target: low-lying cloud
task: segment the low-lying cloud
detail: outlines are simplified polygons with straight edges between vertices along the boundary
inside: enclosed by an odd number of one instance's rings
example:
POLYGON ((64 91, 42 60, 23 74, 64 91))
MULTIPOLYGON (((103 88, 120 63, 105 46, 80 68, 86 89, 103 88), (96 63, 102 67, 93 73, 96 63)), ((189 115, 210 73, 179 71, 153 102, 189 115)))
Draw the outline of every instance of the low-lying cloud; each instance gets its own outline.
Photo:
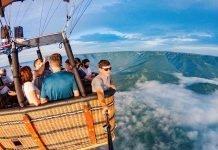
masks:
POLYGON ((174 74, 179 80, 179 82, 181 86, 185 86, 197 83, 208 83, 218 85, 218 79, 208 79, 196 77, 186 77, 184 76, 180 73, 176 73, 174 74))
MULTIPOLYGON (((166 132, 167 135, 171 135, 175 133, 175 129, 171 126, 189 128, 188 132, 182 131, 190 141, 194 141, 194 149, 198 149, 211 150, 218 148, 217 144, 218 130, 217 126, 216 128, 210 126, 216 126, 218 123, 218 90, 210 95, 200 95, 191 91, 187 89, 183 86, 184 82, 186 84, 194 78, 182 77, 181 75, 177 75, 181 81, 179 85, 171 84, 162 84, 156 81, 150 81, 144 82, 138 81, 133 89, 129 91, 124 92, 120 92, 116 94, 117 106, 117 113, 121 115, 121 118, 119 124, 121 128, 125 128, 129 126, 130 129, 141 134, 141 129, 144 130, 143 133, 147 131, 149 127, 143 126, 144 122, 149 119, 149 116, 154 116, 151 118, 158 120, 158 126, 161 128, 162 132, 166 132), (145 112, 140 112, 141 107, 148 107, 145 112), (144 116, 140 121, 135 118, 139 118, 140 115, 144 116), (135 121, 137 125, 131 126, 130 124, 135 121)), ((167 143, 160 143, 156 145, 156 148, 163 149, 171 149, 167 143)), ((195 82, 199 82, 200 81, 217 83, 217 81, 208 80, 200 79, 196 79, 195 82)), ((130 133, 122 133, 126 135, 122 137, 130 136, 134 133, 130 131, 130 133)), ((141 147, 145 148, 147 146, 140 143, 141 147)), ((174 140, 179 140, 175 138, 174 140)), ((155 145, 152 147, 155 148, 155 145)))

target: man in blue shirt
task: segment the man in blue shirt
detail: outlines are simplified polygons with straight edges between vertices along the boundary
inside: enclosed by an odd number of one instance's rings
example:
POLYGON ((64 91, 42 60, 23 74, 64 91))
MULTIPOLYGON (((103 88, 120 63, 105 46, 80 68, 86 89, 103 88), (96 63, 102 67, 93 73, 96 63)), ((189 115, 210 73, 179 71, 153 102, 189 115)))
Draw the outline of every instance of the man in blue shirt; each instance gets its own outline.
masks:
POLYGON ((60 55, 61 54, 55 53, 50 56, 50 66, 53 72, 53 73, 45 78, 42 83, 41 95, 41 99, 44 100, 48 99, 50 101, 66 99, 71 97, 75 97, 79 96, 79 93, 78 89, 74 76, 71 72, 61 71, 62 61, 62 56, 60 55))

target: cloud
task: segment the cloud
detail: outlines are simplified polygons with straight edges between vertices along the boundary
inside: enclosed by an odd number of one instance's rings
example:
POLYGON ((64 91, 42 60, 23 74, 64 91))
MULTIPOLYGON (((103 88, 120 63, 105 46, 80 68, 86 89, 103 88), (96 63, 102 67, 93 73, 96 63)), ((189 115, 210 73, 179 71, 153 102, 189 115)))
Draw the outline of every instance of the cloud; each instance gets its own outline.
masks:
POLYGON ((214 11, 217 7, 218 9, 218 2, 215 0, 206 0, 208 1, 202 0, 191 0, 193 1, 187 0, 161 0, 163 1, 159 0, 155 0, 152 2, 147 2, 147 5, 152 5, 157 4, 158 6, 162 6, 162 9, 170 8, 173 9, 181 9, 181 10, 193 8, 213 9, 214 11))
MULTIPOLYGON (((64 51, 63 44, 61 49, 59 48, 59 44, 52 44, 54 45, 44 46, 40 47, 41 52, 43 57, 49 56, 53 53, 55 52, 59 53, 63 56, 67 55, 66 54, 65 49, 64 51)), ((20 52, 19 53, 19 62, 22 63, 35 60, 37 57, 36 48, 32 48, 30 49, 26 49, 20 52)), ((0 55, 0 67, 4 66, 9 65, 7 55, 0 55)))
MULTIPOLYGON (((144 38, 145 37, 141 34, 137 33, 125 33, 110 29, 111 28, 97 28, 99 29, 94 29, 87 31, 80 32, 80 33, 73 36, 72 39, 77 40, 83 39, 85 37, 90 36, 101 35, 103 39, 104 37, 103 38, 104 34, 106 36, 110 35, 111 36, 118 37, 122 39, 135 40, 143 40, 144 38)), ((92 39, 89 40, 92 41, 92 39)))
MULTIPOLYGON (((110 42, 117 42, 117 45, 121 45, 121 47, 123 43, 131 43, 135 42, 134 46, 136 47, 131 50, 136 50, 139 46, 136 45, 143 45, 140 50, 144 50, 144 48, 151 48, 150 50, 154 49, 157 50, 173 50, 173 48, 176 52, 180 47, 184 46, 185 51, 187 51, 187 48, 193 46, 193 53, 198 48, 202 50, 204 48, 210 51, 214 46, 214 51, 217 47, 218 46, 205 43, 202 47, 202 41, 206 42, 206 39, 212 39, 213 35, 209 33, 205 32, 169 32, 165 34, 161 35, 146 35, 146 33, 140 33, 122 32, 108 28, 97 28, 95 29, 78 33, 71 38, 74 40, 85 42, 97 42, 101 44, 106 41, 110 42)), ((207 52, 204 49, 205 53, 207 52)), ((125 47, 129 47, 126 45, 125 47)), ((131 45, 130 47, 134 47, 131 45)), ((180 49, 181 51, 184 49, 180 49)), ((113 44, 116 45, 115 43, 113 44)))
POLYGON ((211 44, 201 44, 202 38, 211 38, 214 36, 206 32, 180 32, 176 33, 174 32, 170 33, 170 32, 165 35, 148 35, 140 33, 136 33, 122 32, 108 28, 97 28, 92 30, 81 32, 77 34, 72 37, 72 46, 76 49, 81 49, 80 53, 90 52, 119 51, 166 51, 181 52, 198 54, 218 56, 218 46, 211 44), (110 39, 114 36, 114 40, 110 39), (107 43, 104 42, 106 39, 107 43))
POLYGON ((199 134, 198 131, 191 131, 187 133, 187 136, 190 138, 188 139, 195 140, 197 139, 199 134))
MULTIPOLYGON (((217 91, 210 95, 200 95, 188 90, 181 84, 177 85, 173 84, 162 84, 156 81, 149 81, 143 82, 139 80, 134 87, 128 91, 120 92, 116 93, 116 108, 119 120, 119 130, 120 130, 118 138, 121 137, 125 139, 117 139, 122 141, 122 149, 128 146, 124 143, 133 142, 141 145, 142 149, 146 149, 146 143, 137 140, 139 139, 137 138, 144 137, 153 133, 150 139, 154 140, 153 148, 162 149, 160 148, 169 149, 173 148, 178 149, 180 144, 188 140, 182 135, 184 134, 189 140, 194 142, 194 149, 212 150, 217 149, 217 142, 218 130, 217 126, 218 122, 218 91, 217 91), (172 143, 167 142, 163 143, 161 139, 162 136, 169 138, 172 143), (158 122, 153 122, 150 120, 155 120, 158 122), (173 145, 176 141, 177 146, 173 145), (157 138, 152 139, 153 136, 157 138), (177 137, 181 137, 178 140, 177 137)), ((190 77, 190 80, 185 77, 180 77, 180 81, 186 79, 186 83, 194 78, 190 77)))
POLYGON ((193 126, 198 125, 202 125, 200 124, 207 125, 217 123, 218 123, 218 117, 214 114, 218 113, 218 91, 209 96, 204 96, 196 94, 186 89, 180 85, 166 84, 161 84, 155 81, 152 81, 144 83, 137 82, 136 87, 141 92, 137 92, 137 94, 141 93, 141 95, 139 96, 146 95, 144 102, 149 106, 157 110, 157 116, 162 115, 171 115, 177 125, 189 125, 193 126), (207 108, 205 108, 205 103, 207 106, 207 108))
POLYGON ((218 8, 218 2, 215 0, 210 0, 206 1, 202 0, 191 0, 193 1, 186 0, 182 0, 178 1, 174 0, 174 1, 170 3, 172 7, 179 8, 189 8, 194 6, 197 7, 204 8, 208 8, 213 9, 218 8))
POLYGON ((171 50, 175 52, 179 52, 192 53, 206 55, 218 56, 218 46, 216 45, 210 44, 212 45, 204 44, 197 44, 195 45, 174 45, 168 50, 172 51, 171 50))
POLYGON ((197 37, 195 36, 200 37, 206 37, 211 38, 214 36, 212 34, 205 32, 193 32, 191 33, 187 33, 185 34, 184 32, 184 36, 192 37, 194 36, 197 37))
POLYGON ((123 38, 119 36, 117 36, 113 34, 100 34, 96 33, 91 35, 85 35, 83 36, 78 40, 82 41, 86 42, 86 41, 101 42, 113 42, 121 40, 123 40, 123 38))
POLYGON ((112 0, 108 1, 102 0, 98 0, 100 1, 93 1, 90 6, 90 10, 88 10, 89 12, 94 13, 98 12, 99 13, 100 11, 104 11, 106 9, 104 8, 109 8, 122 3, 122 1, 120 0, 112 0))
MULTIPOLYGON (((99 28, 101 29, 97 29, 79 33, 72 38, 74 40, 84 42, 96 42, 101 45, 105 45, 105 43, 100 43, 103 42, 112 42, 114 43, 110 43, 111 49, 113 49, 117 51, 118 49, 121 51, 130 50, 134 51, 135 50, 159 50, 157 51, 164 50, 171 50, 174 45, 178 45, 178 46, 182 44, 186 45, 191 43, 195 43, 199 41, 198 37, 193 38, 190 36, 196 35, 194 36, 199 35, 199 34, 195 33, 189 33, 189 35, 184 37, 184 33, 176 34, 172 34, 161 36, 148 35, 144 35, 140 33, 127 33, 121 32, 107 28, 99 28), (116 48, 114 47, 116 44, 116 48)), ((104 49, 105 46, 102 46, 102 49, 104 49)), ((200 35, 203 35, 203 33, 200 34, 200 35)))
POLYGON ((201 142, 205 143, 204 144, 202 148, 204 150, 217 150, 218 148, 218 140, 217 142, 218 137, 218 133, 217 128, 214 132, 214 130, 208 130, 208 131, 203 133, 203 138, 201 142))
POLYGON ((218 85, 218 79, 212 79, 214 80, 207 79, 196 77, 186 77, 181 74, 182 73, 176 73, 174 74, 179 80, 179 82, 181 86, 185 87, 185 86, 197 83, 208 83, 218 85))
MULTIPOLYGON (((176 34, 171 34, 163 36, 147 36, 140 33, 129 33, 121 32, 107 28, 98 29, 87 31, 81 32, 77 34, 71 38, 71 43, 72 49, 75 54, 93 53, 100 52, 126 51, 164 51, 181 52, 208 55, 218 56, 218 46, 209 44, 200 44, 198 37, 192 38, 191 36, 195 35, 203 36, 201 35, 208 36, 210 38, 209 34, 199 33, 189 33, 185 38, 184 33, 176 34)), ((20 60, 25 61, 29 61, 35 59, 35 53, 35 52, 31 50, 24 54, 22 52, 20 60)), ((59 49, 58 45, 53 46, 47 46, 46 49, 48 49, 42 53, 49 55, 53 53, 59 49)), ((1 63, 0 66, 3 66, 8 64, 7 56, 0 56, 1 63)), ((61 53, 65 55, 65 52, 61 53)))

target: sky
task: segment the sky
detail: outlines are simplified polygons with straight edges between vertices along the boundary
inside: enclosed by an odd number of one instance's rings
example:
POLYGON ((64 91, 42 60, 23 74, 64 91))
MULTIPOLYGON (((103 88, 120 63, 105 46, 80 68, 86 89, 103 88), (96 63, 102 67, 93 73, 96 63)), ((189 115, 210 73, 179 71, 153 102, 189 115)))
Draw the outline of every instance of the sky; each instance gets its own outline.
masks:
MULTIPOLYGON (((75 27, 72 33, 69 37, 74 54, 113 51, 168 51, 203 54, 218 56, 218 0, 160 0, 112 0, 108 1, 104 0, 93 0, 75 27)), ((24 27, 24 37, 29 38, 45 34, 62 31, 66 18, 66 13, 76 7, 82 0, 71 0, 70 4, 66 5, 62 0, 52 0, 44 1, 42 0, 28 1, 27 0, 22 3, 18 2, 8 6, 5 13, 8 23, 9 21, 12 27, 20 25, 24 27)), ((28 56, 33 56, 31 52, 27 53, 21 52, 21 59, 27 61, 35 58, 28 56)), ((50 47, 46 47, 45 55, 49 55, 48 51, 51 52, 56 51, 60 48, 58 45, 50 47)), ((7 56, 0 56, 0 66, 7 64, 7 56)), ((75 13, 72 19, 76 18, 79 13, 75 13)), ((67 28, 71 30, 71 25, 67 28)), ((60 53, 64 54, 63 49, 60 53)), ((72 21, 74 24, 76 21, 72 21)))

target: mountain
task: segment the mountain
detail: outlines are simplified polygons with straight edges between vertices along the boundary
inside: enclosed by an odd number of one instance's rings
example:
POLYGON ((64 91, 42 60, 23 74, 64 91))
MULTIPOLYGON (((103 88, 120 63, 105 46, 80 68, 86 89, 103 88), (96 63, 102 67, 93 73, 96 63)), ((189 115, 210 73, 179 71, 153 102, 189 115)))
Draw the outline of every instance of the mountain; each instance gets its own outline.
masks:
MULTIPOLYGON (((93 70, 97 70, 97 63, 101 59, 107 59, 111 62, 112 66, 113 79, 119 90, 123 91, 134 86, 135 82, 139 80, 146 81, 156 80, 162 83, 171 83, 178 84, 179 80, 177 76, 174 75, 174 73, 180 73, 184 76, 189 77, 197 77, 207 79, 211 79, 218 78, 218 57, 182 53, 166 52, 148 52, 140 51, 134 52, 115 52, 99 53, 82 55, 78 55, 81 59, 86 58, 90 59, 93 70)), ((198 93, 210 93, 217 89, 218 89, 216 85, 210 84, 201 83, 201 85, 197 88, 189 85, 186 87, 198 93)))

